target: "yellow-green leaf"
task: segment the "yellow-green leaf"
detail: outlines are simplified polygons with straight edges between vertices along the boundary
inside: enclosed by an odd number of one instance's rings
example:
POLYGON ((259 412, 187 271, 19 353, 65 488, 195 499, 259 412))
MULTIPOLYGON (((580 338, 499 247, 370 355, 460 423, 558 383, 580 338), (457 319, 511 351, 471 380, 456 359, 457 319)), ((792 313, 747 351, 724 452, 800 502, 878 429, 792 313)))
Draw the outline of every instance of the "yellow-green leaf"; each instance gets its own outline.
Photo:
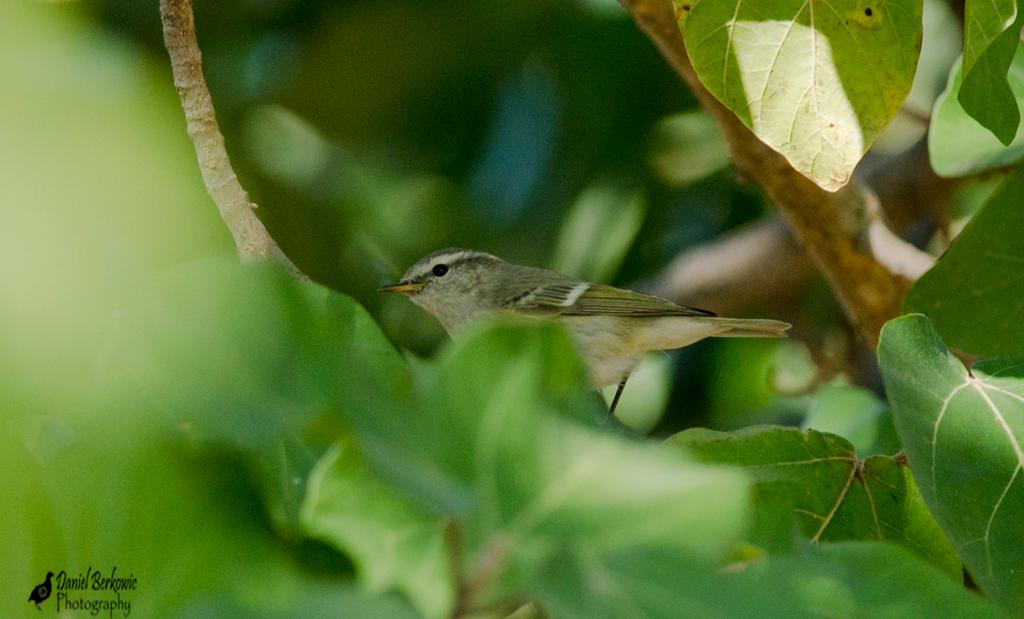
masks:
POLYGON ((701 83, 764 142, 782 154, 794 168, 827 190, 834 191, 846 184, 859 160, 897 112, 911 88, 922 38, 922 0, 835 0, 827 3, 804 0, 739 0, 694 2, 687 0, 674 0, 688 53, 701 83))

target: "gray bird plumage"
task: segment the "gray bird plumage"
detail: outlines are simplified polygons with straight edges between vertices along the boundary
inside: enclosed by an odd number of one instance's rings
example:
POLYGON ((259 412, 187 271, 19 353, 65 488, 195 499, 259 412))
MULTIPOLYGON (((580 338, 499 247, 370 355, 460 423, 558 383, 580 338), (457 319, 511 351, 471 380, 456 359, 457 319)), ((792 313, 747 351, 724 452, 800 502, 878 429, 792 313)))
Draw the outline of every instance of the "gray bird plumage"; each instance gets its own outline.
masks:
POLYGON ((647 352, 679 348, 708 337, 783 337, 791 325, 776 320, 723 318, 708 311, 680 305, 659 297, 584 281, 545 269, 511 264, 487 253, 457 248, 449 248, 432 253, 410 267, 399 284, 385 287, 380 290, 404 294, 437 318, 450 334, 456 335, 465 324, 485 314, 503 313, 558 320, 566 325, 590 370, 593 383, 598 387, 616 383, 624 384, 624 380, 647 352))

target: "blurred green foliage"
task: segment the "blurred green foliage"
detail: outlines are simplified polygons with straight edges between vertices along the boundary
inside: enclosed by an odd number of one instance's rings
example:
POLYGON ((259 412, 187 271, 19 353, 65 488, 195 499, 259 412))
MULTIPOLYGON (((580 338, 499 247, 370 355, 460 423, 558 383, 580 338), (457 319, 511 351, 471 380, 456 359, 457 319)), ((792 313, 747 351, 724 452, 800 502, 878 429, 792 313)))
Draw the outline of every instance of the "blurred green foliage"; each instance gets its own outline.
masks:
POLYGON ((899 451, 899 444, 886 403, 869 390, 855 386, 835 384, 825 386, 817 390, 811 400, 807 414, 802 423, 803 428, 828 432, 847 438, 861 456, 892 455, 899 451))
MULTIPOLYGON (((374 288, 400 274, 415 259, 447 244, 485 249, 511 260, 547 266, 566 265, 583 274, 623 283, 653 274, 685 246, 695 244, 764 211, 757 192, 736 188, 721 177, 697 186, 659 179, 650 158, 684 157, 707 138, 707 131, 666 143, 661 121, 696 104, 621 8, 587 1, 464 2, 412 0, 379 0, 339 3, 308 1, 198 3, 196 17, 210 85, 233 159, 274 236, 300 267, 318 281, 354 296, 384 318, 385 332, 408 347, 425 354, 443 340, 440 330, 402 300, 379 298, 374 288), (647 205, 624 226, 607 220, 636 198, 647 205), (581 256, 603 256, 580 265, 581 256)), ((155 3, 93 2, 89 4, 106 25, 141 41, 157 59, 163 60, 155 3)), ((724 166, 722 146, 715 146, 706 174, 724 166)))
MULTIPOLYGON (((726 169, 726 153, 709 120, 618 3, 589 0, 530 1, 366 0, 340 3, 312 0, 234 1, 195 6, 206 72, 234 165, 273 235, 296 264, 317 281, 356 298, 373 313, 391 340, 420 355, 429 355, 447 339, 436 322, 403 299, 376 294, 377 286, 393 281, 413 261, 435 249, 455 245, 486 250, 510 260, 559 269, 601 281, 626 285, 653 276, 682 250, 764 213, 764 198, 752 187, 736 185, 726 169)), ((167 79, 156 2, 86 1, 101 26, 136 43, 167 79)), ((665 406, 665 399, 651 400, 642 415, 650 420, 666 415, 663 432, 680 428, 704 416, 700 356, 676 356, 685 384, 666 373, 657 388, 687 406, 665 406)), ((763 391, 759 377, 748 388, 763 391)))
MULTIPOLYGON (((4 559, 0 563, 0 614, 11 617, 35 614, 25 593, 49 570, 77 576, 91 569, 137 578, 137 590, 123 593, 138 616, 333 616, 343 608, 357 615, 407 616, 407 604, 395 598, 370 598, 337 578, 351 568, 313 544, 283 541, 270 524, 286 520, 288 493, 303 492, 302 478, 271 477, 286 470, 267 463, 273 456, 290 464, 295 444, 279 434, 292 414, 274 405, 287 400, 295 416, 317 413, 308 380, 295 386, 280 400, 256 389, 261 367, 273 374, 286 371, 282 350, 301 355, 286 329, 266 332, 268 339, 252 337, 292 305, 272 287, 250 297, 226 233, 204 195, 171 86, 155 63, 139 61, 137 47, 96 31, 77 8, 6 3, 0 9, 7 33, 0 42, 0 76, 15 95, 0 101, 5 140, 0 140, 3 167, 0 299, 0 457, 4 559), (227 254, 233 269, 226 281, 223 269, 186 265, 209 254, 227 254), (207 323, 175 311, 192 303, 207 308, 207 323), (239 329, 247 334, 248 354, 226 344, 239 329), (270 418, 244 404, 258 400, 274 414, 270 418), (246 311, 221 314, 230 298, 246 311), (215 439, 230 449, 207 449, 215 439)), ((312 337, 307 320, 291 323, 312 337)), ((311 463, 316 454, 299 454, 298 464, 311 463)))

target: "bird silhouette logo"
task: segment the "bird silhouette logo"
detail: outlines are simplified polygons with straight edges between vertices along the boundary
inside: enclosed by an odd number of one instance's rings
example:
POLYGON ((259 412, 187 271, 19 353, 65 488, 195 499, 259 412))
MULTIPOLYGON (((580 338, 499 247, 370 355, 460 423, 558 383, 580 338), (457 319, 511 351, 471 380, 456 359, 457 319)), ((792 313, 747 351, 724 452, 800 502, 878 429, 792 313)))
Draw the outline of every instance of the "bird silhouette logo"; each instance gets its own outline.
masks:
POLYGON ((40 609, 40 604, 50 597, 52 591, 51 580, 53 576, 53 572, 47 572, 44 582, 34 587, 28 599, 29 602, 34 602, 37 609, 40 609))

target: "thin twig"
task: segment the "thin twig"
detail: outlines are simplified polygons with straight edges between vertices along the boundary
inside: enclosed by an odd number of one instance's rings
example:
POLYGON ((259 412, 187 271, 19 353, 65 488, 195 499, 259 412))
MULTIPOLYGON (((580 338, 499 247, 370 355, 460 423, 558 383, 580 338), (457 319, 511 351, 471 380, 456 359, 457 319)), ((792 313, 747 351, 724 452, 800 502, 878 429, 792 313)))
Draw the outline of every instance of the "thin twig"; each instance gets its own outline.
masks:
POLYGON ((207 190, 217 207, 234 240, 240 260, 247 262, 271 260, 299 279, 308 279, 281 250, 252 210, 256 208, 239 182, 230 162, 216 118, 213 103, 203 75, 201 53, 197 41, 191 0, 160 0, 160 10, 165 45, 170 58, 175 84, 185 116, 188 134, 194 145, 201 173, 207 190))
POLYGON ((509 538, 499 533, 492 537, 480 552, 475 562, 473 570, 468 574, 460 576, 460 582, 457 594, 457 602, 454 617, 460 617, 470 614, 476 607, 476 598, 501 572, 508 554, 511 548, 509 538))
POLYGON ((834 193, 825 191, 791 167, 784 157, 766 145, 751 132, 701 84, 688 58, 670 0, 621 0, 640 28, 652 41, 716 121, 729 147, 734 165, 742 172, 761 185, 812 260, 828 281, 844 313, 869 345, 875 346, 883 323, 900 313, 900 304, 910 282, 906 276, 891 272, 873 252, 891 247, 891 242, 874 249, 868 242, 868 231, 872 224, 885 226, 876 210, 867 208, 863 193, 856 181, 834 193))

